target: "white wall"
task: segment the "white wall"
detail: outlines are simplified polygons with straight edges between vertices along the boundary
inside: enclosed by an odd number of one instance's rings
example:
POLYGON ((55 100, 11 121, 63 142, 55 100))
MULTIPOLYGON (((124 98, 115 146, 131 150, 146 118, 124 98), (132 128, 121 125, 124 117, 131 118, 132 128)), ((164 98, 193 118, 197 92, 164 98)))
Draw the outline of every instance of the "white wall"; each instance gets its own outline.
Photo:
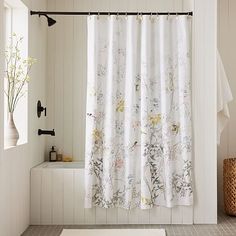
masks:
POLYGON ((235 157, 236 150, 236 146, 235 142, 236 138, 236 81, 236 70, 235 61, 236 49, 235 45, 236 39, 236 29, 235 25, 236 19, 236 0, 218 0, 218 46, 226 71, 229 81, 234 98, 234 101, 231 102, 229 106, 231 118, 227 126, 222 135, 220 147, 218 149, 218 185, 219 207, 223 209, 223 159, 231 157, 235 157))
MULTIPOLYGON (((85 132, 85 121, 86 89, 86 56, 87 48, 86 39, 87 35, 86 28, 86 16, 72 17, 66 16, 52 16, 58 22, 55 26, 48 28, 48 87, 47 94, 48 114, 47 125, 49 129, 55 127, 56 133, 56 137, 48 142, 50 148, 51 144, 55 144, 57 147, 62 149, 66 155, 72 155, 75 160, 84 160, 85 132)), ((48 10, 65 11, 154 11, 191 11, 193 8, 192 0, 118 0, 98 0, 48 0, 48 10)))
POLYGON ((205 0, 195 0, 194 5, 194 15, 193 58, 193 112, 194 134, 194 143, 195 155, 193 164, 194 168, 195 186, 195 204, 194 213, 195 223, 201 223, 205 222, 210 223, 215 223, 217 219, 217 160, 216 129, 217 125, 216 120, 217 108, 216 100, 217 77, 216 70, 217 26, 217 0, 203 1, 205 0))
MULTIPOLYGON (((216 64, 217 22, 217 0, 168 0, 98 0, 48 0, 48 10, 65 11, 179 11, 187 11, 194 10, 193 27, 193 107, 194 133, 194 171, 195 193, 195 202, 193 214, 195 223, 216 223, 217 218, 216 169, 216 64)), ((84 160, 85 129, 86 79, 86 17, 52 16, 57 20, 57 24, 48 29, 48 66, 47 75, 48 79, 47 94, 48 115, 47 124, 48 129, 55 128, 56 133, 56 137, 48 139, 47 145, 48 150, 52 144, 63 150, 64 154, 73 156, 75 160, 84 160)))
MULTIPOLYGON (((19 236, 26 228, 29 224, 30 200, 30 168, 44 160, 44 156, 45 138, 37 136, 37 129, 45 127, 45 118, 38 119, 36 113, 36 104, 38 99, 41 99, 44 104, 46 101, 45 95, 46 87, 46 55, 47 45, 46 40, 47 28, 44 19, 36 17, 29 17, 29 55, 39 60, 33 67, 31 75, 32 79, 29 85, 29 126, 28 143, 17 147, 6 150, 3 149, 3 113, 1 109, 0 114, 0 235, 7 236, 19 236)), ((23 0, 29 8, 46 10, 46 0, 36 1, 38 0, 23 0)), ((2 91, 3 85, 3 61, 2 54, 1 52, 0 62, 0 107, 3 108, 3 95, 2 91)), ((2 33, 3 26, 1 24, 0 28, 0 51, 4 51, 2 36, 3 32, 2 33)), ((0 25, 3 21, 2 20, 3 0, 0 0, 0 25)))

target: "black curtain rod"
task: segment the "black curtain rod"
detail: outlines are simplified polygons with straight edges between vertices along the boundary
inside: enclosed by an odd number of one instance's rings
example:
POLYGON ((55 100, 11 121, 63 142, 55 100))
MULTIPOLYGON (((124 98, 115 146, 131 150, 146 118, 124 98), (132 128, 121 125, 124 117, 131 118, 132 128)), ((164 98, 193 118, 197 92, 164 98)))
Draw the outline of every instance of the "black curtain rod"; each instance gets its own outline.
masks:
POLYGON ((63 12, 57 11, 59 12, 49 11, 30 11, 30 14, 33 15, 158 15, 188 15, 192 16, 193 14, 193 12, 63 12))

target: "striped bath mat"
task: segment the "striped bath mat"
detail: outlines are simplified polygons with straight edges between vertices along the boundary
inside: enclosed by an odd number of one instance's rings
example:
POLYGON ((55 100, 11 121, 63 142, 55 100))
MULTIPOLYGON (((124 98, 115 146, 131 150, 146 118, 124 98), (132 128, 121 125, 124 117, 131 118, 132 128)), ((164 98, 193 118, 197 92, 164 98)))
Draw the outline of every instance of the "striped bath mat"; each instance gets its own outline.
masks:
POLYGON ((64 229, 61 234, 61 236, 166 236, 165 230, 163 229, 64 229))

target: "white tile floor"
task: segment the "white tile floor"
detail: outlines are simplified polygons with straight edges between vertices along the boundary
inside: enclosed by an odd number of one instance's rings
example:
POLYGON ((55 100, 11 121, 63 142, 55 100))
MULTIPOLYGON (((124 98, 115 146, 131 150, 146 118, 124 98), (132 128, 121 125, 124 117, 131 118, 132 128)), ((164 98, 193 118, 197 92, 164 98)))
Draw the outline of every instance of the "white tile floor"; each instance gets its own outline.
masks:
POLYGON ((162 228, 166 229, 167 236, 190 236, 194 235, 209 236, 236 236, 236 217, 230 217, 226 215, 222 213, 218 215, 218 225, 122 225, 116 226, 118 225, 94 226, 31 226, 24 232, 22 236, 59 236, 63 228, 102 228, 162 228))

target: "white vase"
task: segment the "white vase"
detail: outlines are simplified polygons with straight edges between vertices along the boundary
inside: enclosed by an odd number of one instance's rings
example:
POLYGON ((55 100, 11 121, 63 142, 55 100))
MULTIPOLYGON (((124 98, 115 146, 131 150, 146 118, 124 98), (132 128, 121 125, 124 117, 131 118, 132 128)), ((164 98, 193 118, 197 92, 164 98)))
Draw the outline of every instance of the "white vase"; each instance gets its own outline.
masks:
POLYGON ((8 147, 16 146, 19 139, 19 134, 14 122, 13 113, 9 113, 7 126, 6 129, 5 142, 5 146, 8 147))

